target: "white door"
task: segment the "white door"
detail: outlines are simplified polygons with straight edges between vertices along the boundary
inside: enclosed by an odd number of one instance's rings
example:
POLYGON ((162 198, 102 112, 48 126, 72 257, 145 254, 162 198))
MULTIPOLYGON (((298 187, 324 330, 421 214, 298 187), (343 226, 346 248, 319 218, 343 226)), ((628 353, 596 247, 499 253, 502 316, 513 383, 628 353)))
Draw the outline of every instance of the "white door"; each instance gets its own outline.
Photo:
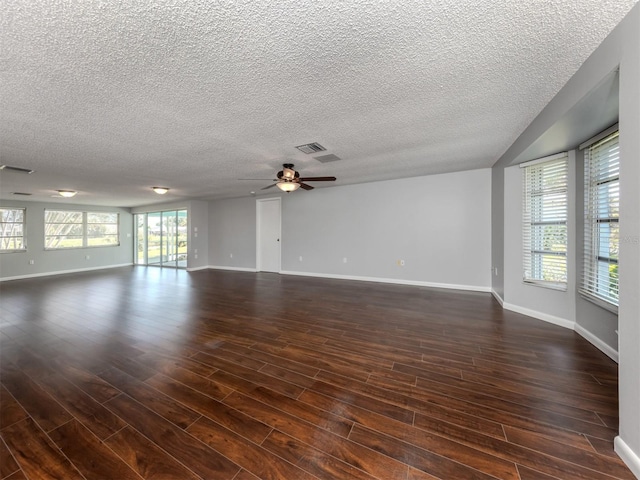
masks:
POLYGON ((281 205, 280 198, 270 198, 272 199, 257 200, 257 271, 280 273, 281 251, 281 205))

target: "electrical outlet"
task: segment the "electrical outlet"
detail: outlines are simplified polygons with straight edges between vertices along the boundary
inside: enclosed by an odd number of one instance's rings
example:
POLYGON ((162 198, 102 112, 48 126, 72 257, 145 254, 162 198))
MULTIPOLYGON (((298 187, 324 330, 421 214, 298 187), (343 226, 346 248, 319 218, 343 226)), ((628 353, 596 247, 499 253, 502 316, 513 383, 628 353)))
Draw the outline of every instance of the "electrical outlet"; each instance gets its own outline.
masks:
POLYGON ((34 265, 35 263, 35 261, 33 260, 29 260, 29 265, 34 265))
POLYGON ((301 256, 299 256, 299 261, 302 262, 303 261, 303 257, 301 256))
POLYGON ((90 258, 90 255, 86 255, 85 258, 87 260, 91 259, 90 258))
POLYGON ((233 253, 230 253, 230 258, 233 258, 233 253))
POLYGON ((347 261, 347 257, 343 257, 343 263, 345 263, 346 265, 347 261))
POLYGON ((400 261, 399 259, 399 265, 403 267, 404 265, 405 267, 405 262, 402 258, 400 261))

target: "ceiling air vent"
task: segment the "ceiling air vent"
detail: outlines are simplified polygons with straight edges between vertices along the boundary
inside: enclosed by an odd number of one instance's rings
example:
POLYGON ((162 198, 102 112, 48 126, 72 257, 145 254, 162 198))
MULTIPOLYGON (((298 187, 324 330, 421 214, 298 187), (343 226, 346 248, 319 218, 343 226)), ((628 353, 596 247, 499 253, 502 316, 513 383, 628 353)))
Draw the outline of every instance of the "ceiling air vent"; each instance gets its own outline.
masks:
POLYGON ((19 167, 4 165, 0 165, 0 170, 12 171, 20 173, 30 174, 34 172, 34 170, 19 167))
POLYGON ((24 196, 29 196, 33 195, 31 193, 19 192, 12 192, 13 195, 24 196))
POLYGON ((296 146, 297 149, 306 154, 310 154, 325 151, 326 149, 318 143, 313 143, 296 146))
POLYGON ((341 160, 341 158, 334 154, 328 154, 326 155, 319 156, 315 157, 312 157, 316 160, 317 160, 322 163, 326 163, 341 160))

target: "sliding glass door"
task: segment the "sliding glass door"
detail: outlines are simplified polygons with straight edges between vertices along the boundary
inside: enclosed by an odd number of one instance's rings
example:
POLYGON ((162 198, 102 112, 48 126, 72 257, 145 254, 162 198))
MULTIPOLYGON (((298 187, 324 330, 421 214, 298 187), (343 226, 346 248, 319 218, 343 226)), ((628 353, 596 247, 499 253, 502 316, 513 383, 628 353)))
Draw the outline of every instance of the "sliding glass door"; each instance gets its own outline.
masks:
POLYGON ((144 213, 135 215, 136 231, 136 252, 135 263, 139 265, 151 265, 176 268, 187 268, 187 262, 188 246, 187 241, 188 235, 188 221, 187 210, 172 210, 144 213))

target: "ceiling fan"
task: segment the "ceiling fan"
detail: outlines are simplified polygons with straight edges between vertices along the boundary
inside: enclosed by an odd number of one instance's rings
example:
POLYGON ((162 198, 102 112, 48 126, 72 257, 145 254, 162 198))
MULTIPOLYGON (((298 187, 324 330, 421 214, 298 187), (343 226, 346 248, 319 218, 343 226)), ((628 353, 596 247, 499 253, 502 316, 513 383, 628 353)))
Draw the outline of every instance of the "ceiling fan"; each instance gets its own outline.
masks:
POLYGON ((277 178, 273 180, 275 183, 262 188, 261 190, 265 190, 277 186, 281 190, 288 193, 296 190, 299 188, 306 190, 312 190, 314 187, 303 182, 316 181, 335 181, 336 177, 332 176, 316 177, 300 177, 300 173, 294 170, 294 165, 290 163, 285 163, 282 170, 277 173, 277 178))

